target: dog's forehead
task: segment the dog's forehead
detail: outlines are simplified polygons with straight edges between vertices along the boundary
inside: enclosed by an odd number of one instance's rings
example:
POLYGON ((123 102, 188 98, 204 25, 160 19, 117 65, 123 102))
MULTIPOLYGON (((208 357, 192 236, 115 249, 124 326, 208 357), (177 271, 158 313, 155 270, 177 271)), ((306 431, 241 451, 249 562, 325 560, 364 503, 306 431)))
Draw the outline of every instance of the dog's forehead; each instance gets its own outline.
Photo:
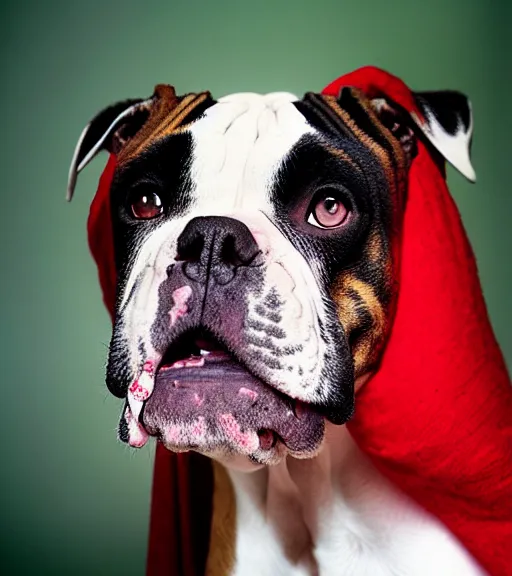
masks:
POLYGON ((237 133, 247 131, 247 138, 253 140, 268 133, 276 134, 292 131, 305 123, 305 119, 298 111, 293 103, 298 101, 298 96, 285 92, 277 92, 268 94, 246 93, 238 93, 225 96, 219 99, 214 105, 207 109, 203 117, 195 125, 196 130, 200 126, 207 130, 221 134, 237 137, 237 133))
POLYGON ((239 208, 263 203, 279 167, 298 141, 305 135, 317 132, 293 104, 299 99, 291 93, 280 92, 262 95, 251 93, 239 93, 223 97, 211 107, 189 129, 193 141, 192 150, 191 177, 197 198, 209 204, 203 208, 210 211, 215 207, 239 208))

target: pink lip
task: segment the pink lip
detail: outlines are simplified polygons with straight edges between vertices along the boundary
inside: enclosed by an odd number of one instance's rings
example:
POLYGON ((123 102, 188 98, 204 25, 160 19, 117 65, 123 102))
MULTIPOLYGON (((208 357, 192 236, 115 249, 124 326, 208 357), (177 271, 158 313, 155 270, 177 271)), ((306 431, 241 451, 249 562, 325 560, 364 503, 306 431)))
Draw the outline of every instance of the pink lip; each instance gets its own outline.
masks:
POLYGON ((146 400, 150 395, 149 391, 138 383, 138 379, 130 386, 129 390, 135 400, 142 402, 146 400))
POLYGON ((128 444, 133 447, 137 448, 141 448, 147 443, 149 436, 147 432, 143 426, 135 419, 129 407, 127 407, 125 413, 125 420, 128 427, 128 444))
POLYGON ((175 324, 177 320, 187 314, 188 310, 188 306, 187 303, 190 298, 192 294, 192 290, 190 286, 186 285, 173 291, 172 296, 174 301, 174 305, 169 312, 170 322, 171 327, 175 324))

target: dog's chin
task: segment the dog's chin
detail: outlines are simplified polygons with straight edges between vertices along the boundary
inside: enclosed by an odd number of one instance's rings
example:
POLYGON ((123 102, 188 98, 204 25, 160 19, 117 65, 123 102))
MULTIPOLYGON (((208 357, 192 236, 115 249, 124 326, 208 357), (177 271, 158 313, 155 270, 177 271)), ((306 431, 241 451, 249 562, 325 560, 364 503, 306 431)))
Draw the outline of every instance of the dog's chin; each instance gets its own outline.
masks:
MULTIPOLYGON (((138 420, 146 433, 161 441, 169 450, 176 452, 193 450, 220 461, 227 466, 235 469, 254 470, 260 465, 276 464, 288 454, 298 458, 313 457, 318 452, 324 436, 324 417, 310 406, 282 394, 256 377, 225 350, 201 350, 199 354, 180 359, 164 360, 157 370, 154 387, 151 395, 145 402, 138 420)), ((126 441, 133 446, 139 445, 127 435, 126 441)))
POLYGON ((237 468, 241 466, 239 456, 244 456, 255 464, 270 464, 279 461, 287 454, 302 457, 312 456, 318 451, 324 435, 324 418, 311 408, 280 393, 253 375, 225 351, 211 351, 202 355, 161 366, 157 373, 153 393, 146 402, 141 417, 142 423, 148 433, 160 439, 167 448, 173 451, 195 450, 237 468))

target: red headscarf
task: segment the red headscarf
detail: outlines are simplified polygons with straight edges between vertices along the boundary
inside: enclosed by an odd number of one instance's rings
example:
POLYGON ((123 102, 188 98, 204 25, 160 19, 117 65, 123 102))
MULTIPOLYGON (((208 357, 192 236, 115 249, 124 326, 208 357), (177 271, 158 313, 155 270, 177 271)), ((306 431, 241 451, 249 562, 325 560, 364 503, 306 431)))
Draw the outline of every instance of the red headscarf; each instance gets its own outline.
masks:
MULTIPOLYGON (((400 284, 396 315, 379 370, 357 395, 355 417, 346 425, 357 443, 386 477, 443 522, 492 576, 512 575, 512 389, 506 367, 488 318, 473 256, 456 207, 447 188, 444 174, 421 142, 410 170, 407 202, 404 216, 400 270, 400 284)), ((148 576, 200 576, 208 546, 208 507, 212 486, 209 462, 196 455, 174 455, 158 445, 155 462, 148 559, 148 576)), ((115 157, 111 155, 92 204, 88 225, 90 248, 97 263, 106 306, 113 313, 116 283, 109 201, 109 191, 115 167, 115 157)), ((377 68, 365 67, 337 79, 322 92, 337 96, 342 86, 358 87, 371 97, 387 97, 421 117, 409 88, 401 80, 377 68)))

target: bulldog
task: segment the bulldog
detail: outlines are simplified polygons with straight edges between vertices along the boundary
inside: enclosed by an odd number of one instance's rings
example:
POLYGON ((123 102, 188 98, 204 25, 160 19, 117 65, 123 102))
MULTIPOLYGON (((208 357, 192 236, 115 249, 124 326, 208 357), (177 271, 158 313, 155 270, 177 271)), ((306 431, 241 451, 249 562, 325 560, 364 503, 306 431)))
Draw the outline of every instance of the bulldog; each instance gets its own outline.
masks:
POLYGON ((356 88, 344 87, 337 97, 308 92, 302 99, 288 93, 236 94, 214 100, 208 92, 178 96, 170 85, 157 85, 151 98, 120 102, 100 112, 86 127, 78 142, 70 170, 68 196, 72 197, 77 175, 101 149, 116 155, 116 166, 110 194, 117 286, 114 326, 105 381, 111 393, 124 400, 118 438, 139 449, 153 436, 172 452, 195 451, 215 461, 214 513, 206 572, 213 575, 262 576, 344 575, 369 576, 482 576, 485 572, 439 520, 386 480, 358 448, 344 425, 354 413, 356 394, 377 369, 392 325, 399 282, 398 259, 409 169, 420 141, 436 156, 445 158, 470 180, 475 179, 469 156, 473 123, 469 100, 457 91, 414 93, 423 121, 387 98, 372 98, 356 88))

